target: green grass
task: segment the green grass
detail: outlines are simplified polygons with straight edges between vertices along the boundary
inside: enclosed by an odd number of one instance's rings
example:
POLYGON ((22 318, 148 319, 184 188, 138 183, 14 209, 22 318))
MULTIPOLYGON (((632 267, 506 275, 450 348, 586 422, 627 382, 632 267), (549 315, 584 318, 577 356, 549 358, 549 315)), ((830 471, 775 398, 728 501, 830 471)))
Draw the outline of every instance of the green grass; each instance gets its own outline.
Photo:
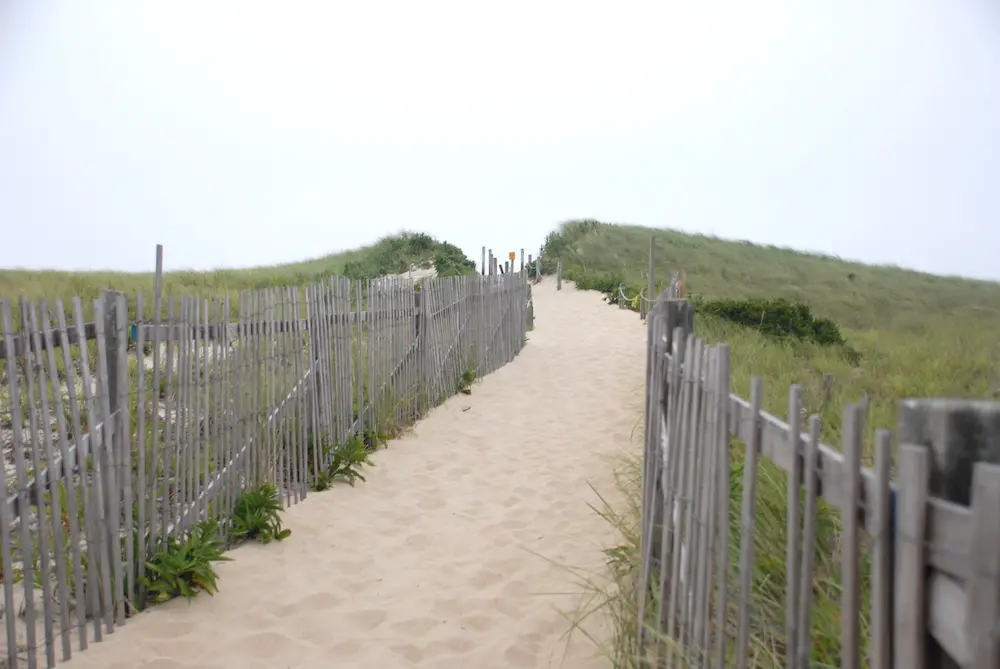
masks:
MULTIPOLYGON (((777 337, 696 310, 695 332, 708 343, 729 342, 731 349, 732 391, 749 398, 750 376, 764 377, 764 409, 785 418, 789 384, 802 384, 805 411, 823 416, 823 443, 839 447, 842 406, 867 396, 870 402, 865 435, 865 462, 870 465, 875 428, 896 426, 897 401, 906 397, 996 398, 1000 392, 1000 341, 995 332, 1000 319, 1000 284, 924 274, 895 267, 871 266, 778 248, 671 231, 579 221, 567 223, 549 236, 542 252, 544 272, 552 273, 557 260, 563 261, 564 277, 581 287, 610 291, 622 284, 628 297, 647 289, 649 239, 654 236, 656 292, 665 287, 674 271, 684 269, 688 296, 698 300, 783 298, 807 305, 815 317, 831 319, 857 357, 846 355, 843 346, 824 346, 797 337, 777 337), (834 382, 828 401, 823 390, 823 374, 831 374, 834 382)), ((785 516, 786 485, 783 472, 765 461, 761 467, 757 498, 757 535, 755 542, 753 653, 759 666, 778 666, 783 652, 785 516)), ((835 510, 821 507, 813 618, 813 662, 820 666, 839 663, 839 576, 837 548, 839 528, 835 510)), ((733 443, 732 509, 738 514, 741 492, 737 473, 742 460, 742 444, 733 443)), ((616 556, 616 569, 637 560, 633 529, 623 533, 621 552, 632 557, 616 556)), ((615 603, 615 625, 636 625, 635 619, 620 614, 622 603, 615 603)), ((614 637, 625 642, 634 637, 634 631, 616 630, 614 637)), ((738 554, 738 533, 731 531, 733 562, 738 554)), ((625 526, 638 521, 618 518, 616 525, 625 526)), ((867 593, 862 596, 867 614, 867 593)))
MULTIPOLYGON (((427 268, 434 262, 440 277, 474 273, 475 265, 459 248, 447 242, 439 241, 423 233, 405 232, 378 240, 372 245, 297 263, 254 268, 205 271, 176 271, 164 273, 163 296, 228 297, 234 310, 239 292, 290 286, 301 287, 319 282, 330 275, 342 275, 357 279, 365 279, 407 271, 411 265, 427 268)), ((0 299, 25 297, 31 300, 45 299, 51 305, 55 298, 62 298, 68 309, 69 299, 76 295, 82 299, 85 314, 89 321, 92 311, 90 303, 106 290, 123 291, 129 296, 128 305, 130 317, 134 317, 135 295, 140 292, 145 296, 147 318, 151 311, 155 273, 130 273, 106 271, 90 272, 74 272, 47 270, 0 269, 0 299)))

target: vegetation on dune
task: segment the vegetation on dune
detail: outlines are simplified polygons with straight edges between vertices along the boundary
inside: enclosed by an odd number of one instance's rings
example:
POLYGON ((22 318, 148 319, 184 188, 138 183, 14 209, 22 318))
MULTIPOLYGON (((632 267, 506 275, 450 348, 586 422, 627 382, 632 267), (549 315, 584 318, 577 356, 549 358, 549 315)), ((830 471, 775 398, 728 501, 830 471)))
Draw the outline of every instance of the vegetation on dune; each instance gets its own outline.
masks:
POLYGON ((583 289, 604 290, 622 285, 629 297, 646 290, 649 240, 654 235, 656 292, 666 288, 674 271, 684 268, 688 296, 696 305, 696 331, 709 342, 726 341, 732 346, 733 391, 748 397, 750 375, 763 375, 765 382, 765 409, 780 416, 785 409, 789 384, 800 383, 806 396, 822 397, 822 374, 833 374, 833 393, 823 413, 825 443, 840 444, 839 424, 842 404, 869 397, 869 444, 876 426, 894 427, 897 400, 904 397, 951 397, 990 398, 1000 396, 1000 343, 995 334, 1000 321, 1000 283, 934 276, 892 267, 868 266, 828 257, 666 230, 576 220, 549 235, 543 250, 543 272, 553 272, 555 262, 562 259, 564 277, 583 289), (705 308, 732 303, 748 322, 757 309, 745 307, 754 300, 773 305, 783 300, 795 308, 808 307, 813 324, 840 334, 844 344, 857 352, 856 361, 829 342, 778 331, 775 337, 705 308))
MULTIPOLYGON (((831 257, 671 231, 574 220, 548 236, 542 251, 543 272, 550 273, 561 259, 564 277, 583 289, 600 290, 616 298, 621 285, 629 298, 647 289, 649 239, 654 238, 656 293, 666 287, 674 271, 684 269, 688 299, 695 303, 695 332, 708 343, 727 342, 731 349, 732 391, 748 398, 751 375, 764 377, 764 410, 785 418, 789 384, 802 385, 804 414, 819 414, 823 420, 823 442, 836 447, 841 441, 842 405, 869 398, 864 457, 870 467, 875 428, 896 426, 897 401, 906 397, 996 398, 1000 392, 1000 345, 995 332, 1000 319, 1000 284, 924 274, 893 267, 868 266, 831 257), (823 374, 832 375, 832 388, 824 388, 823 374)), ((777 666, 783 663, 785 575, 784 571, 786 474, 762 458, 757 493, 752 644, 757 666, 777 666)), ((837 511, 820 503, 814 584, 812 661, 818 666, 839 665, 839 520, 837 511)), ((639 497, 614 517, 622 532, 622 544, 609 554, 609 564, 619 574, 638 565, 635 515, 639 497)), ((635 593, 620 587, 603 599, 615 623, 615 655, 620 658, 635 634, 635 614, 626 615, 635 593)), ((743 445, 733 440, 731 507, 736 514, 740 509, 743 445)), ((731 517, 732 568, 735 575, 740 520, 731 517)), ((863 638, 867 639, 867 567, 863 571, 863 638)), ((634 484, 627 493, 638 495, 634 484)))
MULTIPOLYGON (((405 272, 412 266, 427 268, 434 264, 440 277, 474 273, 476 265, 457 246, 422 233, 405 232, 385 237, 370 246, 296 263, 255 268, 202 271, 173 271, 164 273, 163 295, 167 296, 230 297, 232 309, 236 308, 238 293, 244 291, 286 286, 303 286, 316 283, 331 275, 342 275, 357 279, 368 279, 380 276, 405 272)), ((146 296, 146 312, 151 311, 154 286, 154 272, 132 273, 106 271, 80 272, 44 270, 0 269, 0 297, 9 298, 25 297, 32 300, 45 299, 51 304, 56 297, 62 299, 68 310, 70 297, 79 296, 82 300, 85 313, 89 317, 91 313, 90 303, 106 290, 122 291, 131 296, 141 292, 146 296)), ((135 300, 128 301, 130 317, 134 316, 135 300)))

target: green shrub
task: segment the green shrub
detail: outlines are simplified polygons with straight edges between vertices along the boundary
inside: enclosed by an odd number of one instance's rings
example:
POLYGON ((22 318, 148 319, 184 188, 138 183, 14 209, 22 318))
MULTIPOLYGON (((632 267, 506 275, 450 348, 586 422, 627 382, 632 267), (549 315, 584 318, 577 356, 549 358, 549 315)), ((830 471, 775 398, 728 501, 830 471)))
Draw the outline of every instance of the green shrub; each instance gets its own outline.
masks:
POLYGON ((235 538, 245 540, 257 539, 264 545, 274 540, 280 541, 290 536, 291 530, 282 528, 280 513, 282 509, 279 490, 274 484, 266 483, 257 488, 246 491, 237 498, 232 518, 232 534, 235 538))
POLYGON ((142 580, 147 592, 147 598, 155 604, 180 596, 189 600, 202 591, 212 595, 218 590, 215 563, 231 560, 223 554, 224 545, 218 534, 218 525, 216 521, 203 521, 181 535, 168 537, 151 559, 146 562, 147 574, 142 580))
POLYGON ((374 464, 370 459, 370 449, 363 436, 359 435, 354 435, 344 444, 333 451, 331 462, 327 471, 327 475, 330 481, 343 480, 354 487, 356 480, 367 481, 360 471, 363 465, 374 466, 374 464))
POLYGON ((472 386, 476 379, 476 373, 475 369, 468 369, 463 373, 458 382, 456 392, 467 395, 470 395, 472 386))
POLYGON ((446 241, 439 242, 424 233, 403 233, 396 236, 384 238, 371 247, 368 254, 358 259, 347 261, 344 266, 343 274, 352 279, 362 281, 391 274, 400 274, 408 271, 411 265, 427 268, 434 262, 438 275, 443 277, 470 274, 475 271, 475 263, 464 255, 461 249, 446 241))

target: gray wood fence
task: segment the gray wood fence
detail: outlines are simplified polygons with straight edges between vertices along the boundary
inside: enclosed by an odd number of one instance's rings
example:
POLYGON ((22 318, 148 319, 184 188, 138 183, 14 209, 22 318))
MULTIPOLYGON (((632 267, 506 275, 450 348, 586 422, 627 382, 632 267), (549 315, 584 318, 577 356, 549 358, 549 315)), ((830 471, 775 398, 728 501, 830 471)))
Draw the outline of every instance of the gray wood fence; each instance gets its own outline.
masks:
POLYGON ((803 418, 800 386, 789 388, 787 422, 762 411, 763 379, 753 378, 749 401, 732 393, 728 345, 708 345, 695 336, 693 310, 668 290, 649 306, 647 384, 643 485, 642 556, 636 662, 641 667, 726 667, 771 666, 751 649, 751 637, 765 625, 776 626, 778 642, 768 656, 789 669, 832 665, 816 663, 815 600, 821 596, 839 599, 839 639, 827 653, 836 657, 832 666, 913 669, 959 666, 989 669, 1000 667, 1000 478, 999 451, 1000 409, 996 403, 909 399, 901 402, 897 478, 893 483, 893 436, 887 429, 876 432, 874 471, 861 466, 864 411, 854 405, 844 407, 841 449, 820 444, 820 417, 803 418), (758 481, 765 459, 787 475, 784 546, 761 545, 757 540, 758 481), (783 602, 777 602, 778 619, 768 619, 758 606, 765 586, 753 571, 758 560, 784 563, 783 602), (817 518, 821 505, 839 517, 837 545, 821 546, 817 518), (839 578, 817 579, 819 549, 839 554, 839 578))
POLYGON ((530 322, 531 285, 524 271, 499 275, 422 279, 417 292, 412 281, 400 277, 355 283, 339 276, 305 288, 281 288, 242 293, 237 300, 188 298, 146 300, 109 292, 90 306, 73 297, 70 304, 1 300, 0 432, 6 469, 0 483, 0 526, 4 633, 0 667, 51 667, 123 625, 145 599, 141 584, 149 558, 171 537, 206 519, 218 520, 223 531, 240 491, 268 482, 278 485, 286 505, 304 500, 333 454, 326 446, 340 446, 353 436, 384 436, 411 423, 456 392, 472 376, 483 377, 512 360, 523 347, 530 322), (84 322, 84 309, 93 306, 93 322, 84 322))

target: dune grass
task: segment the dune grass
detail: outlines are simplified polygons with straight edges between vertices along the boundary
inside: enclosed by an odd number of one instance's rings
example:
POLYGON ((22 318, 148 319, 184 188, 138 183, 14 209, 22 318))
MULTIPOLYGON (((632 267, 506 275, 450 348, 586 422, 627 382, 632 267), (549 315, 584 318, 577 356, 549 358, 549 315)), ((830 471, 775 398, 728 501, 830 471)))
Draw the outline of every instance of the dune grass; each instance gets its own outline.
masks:
MULTIPOLYGON (((843 405, 868 397, 869 405, 865 436, 865 458, 870 467, 875 428, 895 426, 898 400, 908 397, 996 398, 1000 393, 1000 342, 995 333, 1000 321, 1000 284, 924 274, 895 267, 867 266, 834 258, 666 230, 578 221, 567 223, 549 236, 542 252, 544 272, 552 272, 556 261, 562 260, 565 278, 581 287, 615 292, 620 284, 630 297, 646 290, 649 240, 654 237, 657 292, 667 285, 674 270, 685 270, 687 294, 698 299, 784 298, 807 305, 816 316, 831 319, 859 358, 853 359, 840 349, 790 337, 779 338, 696 311, 695 332, 708 343, 727 342, 731 345, 732 391, 748 398, 751 375, 764 377, 764 409, 782 418, 787 411, 788 385, 801 384, 806 412, 823 417, 823 442, 838 447, 843 405), (829 396, 824 389, 823 374, 832 375, 833 383, 829 396)), ((786 481, 781 470, 762 460, 757 497, 752 645, 756 666, 778 666, 783 663, 784 575, 786 481)), ((812 660, 817 667, 839 665, 839 570, 837 566, 839 527, 835 510, 820 506, 814 593, 812 660)), ((626 615, 636 596, 620 573, 640 560, 635 532, 638 498, 614 512, 614 524, 622 530, 622 543, 608 558, 618 595, 603 597, 618 629, 613 636, 616 666, 630 666, 626 646, 635 637, 636 615, 626 615)), ((741 491, 737 474, 742 460, 742 445, 734 441, 732 456, 734 471, 731 509, 739 513, 741 491)), ((731 555, 738 555, 738 532, 733 532, 731 555)), ((863 573, 863 600, 867 607, 867 573, 863 573)))
MULTIPOLYGON (((404 232, 379 239, 372 245, 296 263, 262 267, 203 271, 169 271, 164 273, 163 296, 188 296, 206 298, 229 298, 233 310, 240 292, 289 286, 300 287, 319 282, 332 275, 343 275, 355 279, 365 279, 405 272, 413 265, 425 268, 434 264, 439 276, 451 276, 475 272, 475 264, 457 247, 445 241, 439 241, 423 233, 404 232)), ((91 302, 108 289, 127 293, 130 318, 134 317, 134 295, 141 293, 146 296, 147 312, 151 311, 154 288, 154 272, 130 273, 109 271, 79 272, 47 270, 0 269, 0 298, 14 299, 24 297, 33 300, 44 299, 51 304, 56 297, 68 302, 73 295, 81 298, 87 318, 91 316, 91 302)), ((153 265, 153 249, 150 249, 150 264, 153 265)))

